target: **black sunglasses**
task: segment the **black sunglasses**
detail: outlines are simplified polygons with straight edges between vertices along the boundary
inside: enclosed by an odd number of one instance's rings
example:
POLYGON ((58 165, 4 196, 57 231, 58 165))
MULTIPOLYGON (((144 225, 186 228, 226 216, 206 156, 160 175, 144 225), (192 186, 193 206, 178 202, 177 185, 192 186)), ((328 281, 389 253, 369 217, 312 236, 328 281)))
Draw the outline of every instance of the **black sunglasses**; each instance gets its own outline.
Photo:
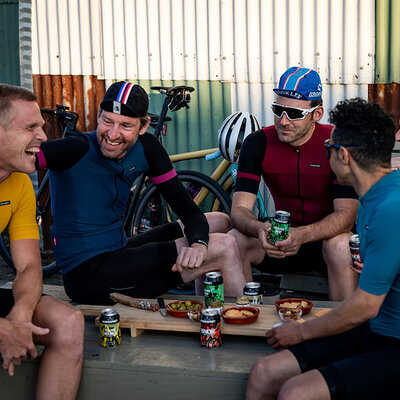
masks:
POLYGON ((342 147, 348 148, 351 147, 359 147, 359 144, 345 145, 333 143, 332 144, 331 139, 326 139, 324 143, 326 154, 328 159, 330 159, 330 149, 332 148, 339 149, 342 147))
POLYGON ((295 120, 299 120, 304 119, 307 115, 315 110, 318 106, 313 107, 308 109, 304 109, 300 108, 284 106, 279 104, 273 103, 272 102, 271 107, 271 108, 274 114, 277 118, 282 118, 283 114, 284 113, 285 113, 288 119, 292 121, 295 120))

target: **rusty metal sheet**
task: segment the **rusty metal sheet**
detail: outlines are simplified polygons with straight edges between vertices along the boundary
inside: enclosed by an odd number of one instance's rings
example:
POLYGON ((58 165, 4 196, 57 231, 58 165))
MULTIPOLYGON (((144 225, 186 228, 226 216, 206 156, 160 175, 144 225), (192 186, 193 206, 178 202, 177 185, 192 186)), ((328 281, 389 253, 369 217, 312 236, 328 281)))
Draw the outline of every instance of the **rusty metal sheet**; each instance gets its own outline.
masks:
MULTIPOLYGON (((33 76, 33 90, 38 98, 39 106, 54 109, 57 103, 70 107, 70 110, 78 113, 79 117, 77 128, 80 131, 90 131, 96 129, 97 117, 99 105, 105 93, 105 81, 99 79, 95 76, 69 75, 34 75, 33 76)), ((59 133, 55 133, 55 137, 50 133, 51 138, 59 137, 59 133)))
POLYGON ((396 125, 396 129, 398 129, 400 124, 399 122, 400 116, 400 83, 391 83, 389 84, 372 84, 368 85, 368 100, 375 102, 379 104, 388 112, 392 113, 394 116, 396 125))

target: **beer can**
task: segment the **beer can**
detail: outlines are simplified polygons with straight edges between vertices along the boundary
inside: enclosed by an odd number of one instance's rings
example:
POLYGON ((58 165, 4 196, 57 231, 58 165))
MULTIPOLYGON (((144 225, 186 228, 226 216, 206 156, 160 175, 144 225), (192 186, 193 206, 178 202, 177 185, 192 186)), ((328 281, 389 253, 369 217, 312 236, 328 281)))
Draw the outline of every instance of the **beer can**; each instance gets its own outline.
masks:
POLYGON ((205 274, 204 284, 205 308, 213 308, 218 310, 219 314, 221 314, 223 309, 224 301, 223 278, 221 272, 209 272, 205 274))
POLYGON ((120 318, 118 313, 115 309, 107 308, 102 310, 99 317, 100 333, 100 345, 103 347, 115 347, 120 345, 121 339, 120 322, 120 318))
POLYGON ((216 309, 207 308, 202 310, 200 320, 201 325, 200 330, 200 342, 201 346, 208 348, 215 348, 220 346, 222 341, 221 334, 221 319, 220 315, 216 309))
POLYGON ((276 211, 276 212, 271 223, 271 229, 270 234, 269 241, 274 244, 278 241, 281 241, 287 238, 289 234, 290 221, 291 213, 284 211, 276 211))
POLYGON ((353 261, 356 261, 360 263, 363 261, 361 261, 360 252, 360 242, 359 235, 357 234, 355 234, 351 236, 349 240, 349 244, 351 256, 353 261))
POLYGON ((247 298, 249 299, 249 303, 252 304, 262 304, 263 302, 263 298, 261 288, 261 284, 258 282, 247 282, 243 290, 243 295, 248 297, 247 298))

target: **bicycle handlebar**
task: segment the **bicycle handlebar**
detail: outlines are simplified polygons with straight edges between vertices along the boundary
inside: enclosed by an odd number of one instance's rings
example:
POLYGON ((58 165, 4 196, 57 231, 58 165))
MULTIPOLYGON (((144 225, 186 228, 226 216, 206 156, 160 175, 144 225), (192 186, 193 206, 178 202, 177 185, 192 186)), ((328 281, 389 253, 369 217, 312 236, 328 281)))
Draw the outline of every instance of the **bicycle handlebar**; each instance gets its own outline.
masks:
POLYGON ((70 107, 60 105, 56 105, 56 109, 54 110, 46 108, 42 108, 40 109, 42 113, 50 115, 58 120, 65 126, 69 129, 72 130, 76 130, 76 127, 79 116, 77 113, 70 111, 66 111, 70 109, 68 108, 70 107))

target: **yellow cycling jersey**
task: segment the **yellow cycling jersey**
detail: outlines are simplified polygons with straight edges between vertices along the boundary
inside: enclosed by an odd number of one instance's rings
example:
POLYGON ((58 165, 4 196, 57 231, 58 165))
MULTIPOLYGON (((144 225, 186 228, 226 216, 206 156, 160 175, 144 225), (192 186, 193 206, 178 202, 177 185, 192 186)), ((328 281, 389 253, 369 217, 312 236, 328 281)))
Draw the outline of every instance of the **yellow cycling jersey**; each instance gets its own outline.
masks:
POLYGON ((39 232, 36 220, 36 203, 35 196, 32 184, 28 176, 23 173, 16 172, 11 174, 8 178, 0 183, 0 233, 8 226, 10 241, 25 239, 39 239, 39 232))

